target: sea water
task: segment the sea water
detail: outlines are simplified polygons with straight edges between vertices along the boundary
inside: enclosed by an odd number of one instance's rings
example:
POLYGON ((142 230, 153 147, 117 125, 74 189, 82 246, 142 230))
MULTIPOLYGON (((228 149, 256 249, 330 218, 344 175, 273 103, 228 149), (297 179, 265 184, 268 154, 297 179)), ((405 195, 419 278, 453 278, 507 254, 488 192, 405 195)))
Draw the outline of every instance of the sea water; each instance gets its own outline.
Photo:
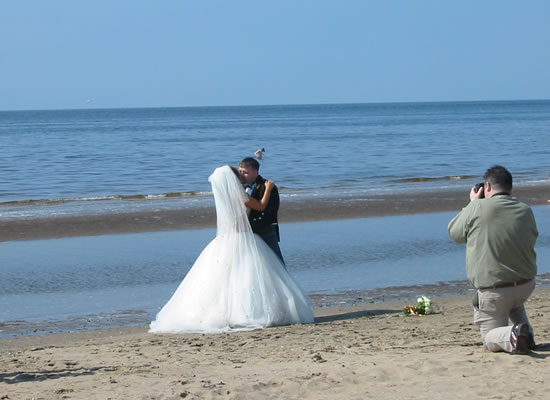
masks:
POLYGON ((501 101, 497 102, 460 102, 219 107, 133 109, 107 109, 0 112, 0 218, 31 218, 42 216, 134 211, 150 207, 190 207, 211 199, 208 177, 217 166, 235 164, 261 147, 266 149, 259 173, 278 183, 283 198, 290 196, 388 192, 470 187, 491 164, 503 164, 512 171, 517 185, 548 182, 550 163, 547 150, 550 146, 550 101, 501 101))
MULTIPOLYGON (((215 236, 214 228, 182 231, 99 236, 0 243, 0 337, 24 334, 123 326, 148 323, 172 295, 202 250, 215 236)), ((282 224, 282 246, 289 273, 311 297, 330 295, 347 300, 349 291, 359 293, 376 289, 409 287, 409 297, 427 293, 427 285, 465 281, 465 247, 448 239, 447 224, 455 213, 440 213, 282 224)), ((546 285, 550 270, 550 206, 534 206, 540 233, 537 248, 540 284, 546 285)), ((455 288, 448 286, 448 293, 455 293, 455 288)), ((437 294, 446 294, 444 286, 437 294)), ((384 301, 380 298, 362 301, 384 301)))
MULTIPOLYGON (((484 102, 276 106, 0 112, 0 228, 2 219, 30 219, 58 215, 77 215, 134 211, 151 208, 195 207, 213 203, 207 178, 216 166, 234 164, 260 147, 266 149, 260 172, 277 183, 283 197, 337 195, 440 190, 471 187, 491 164, 501 163, 513 172, 515 185, 548 183, 550 161, 546 154, 550 139, 550 101, 513 101, 505 102, 484 102)), ((0 243, 0 336, 129 325, 149 321, 175 290, 201 251, 215 235, 213 228, 185 231, 130 234, 0 243)), ((454 245, 447 236, 446 225, 454 213, 431 214, 289 224, 282 224, 282 249, 291 274, 309 295, 338 294, 379 288, 424 285, 465 279, 463 246, 454 245)), ((540 274, 550 273, 549 206, 534 207, 541 235, 537 244, 540 274)))

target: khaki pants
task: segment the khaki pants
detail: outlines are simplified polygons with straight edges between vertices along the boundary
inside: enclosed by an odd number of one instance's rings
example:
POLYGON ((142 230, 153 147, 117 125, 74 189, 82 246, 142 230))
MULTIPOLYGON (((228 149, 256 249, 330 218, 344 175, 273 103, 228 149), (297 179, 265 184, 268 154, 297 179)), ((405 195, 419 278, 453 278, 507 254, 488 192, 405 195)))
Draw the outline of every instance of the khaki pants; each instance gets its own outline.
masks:
POLYGON ((529 325, 529 329, 533 334, 533 330, 529 323, 524 304, 535 288, 535 281, 534 279, 524 284, 503 288, 478 290, 473 300, 474 310, 474 323, 479 326, 482 340, 487 349, 493 352, 503 351, 508 352, 512 352, 512 346, 510 340, 512 326, 508 326, 509 319, 513 325, 520 323, 525 323, 529 325))

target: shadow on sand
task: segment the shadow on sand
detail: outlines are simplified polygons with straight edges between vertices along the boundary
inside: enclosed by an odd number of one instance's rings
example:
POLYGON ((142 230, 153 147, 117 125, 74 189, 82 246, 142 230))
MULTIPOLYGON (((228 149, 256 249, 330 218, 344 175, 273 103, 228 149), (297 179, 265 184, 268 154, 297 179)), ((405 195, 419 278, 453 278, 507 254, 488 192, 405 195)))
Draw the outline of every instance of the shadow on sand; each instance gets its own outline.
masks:
POLYGON ((75 377, 95 374, 97 371, 104 370, 108 371, 117 369, 115 367, 99 367, 95 368, 67 368, 63 369, 22 372, 4 373, 0 373, 0 383, 13 384, 32 381, 42 381, 52 379, 57 379, 67 377, 75 377))
POLYGON ((316 317, 314 322, 317 324, 343 320, 356 319, 364 317, 369 317, 387 314, 401 313, 403 311, 392 309, 393 310, 387 309, 385 310, 368 310, 352 312, 344 313, 340 313, 331 315, 316 317))

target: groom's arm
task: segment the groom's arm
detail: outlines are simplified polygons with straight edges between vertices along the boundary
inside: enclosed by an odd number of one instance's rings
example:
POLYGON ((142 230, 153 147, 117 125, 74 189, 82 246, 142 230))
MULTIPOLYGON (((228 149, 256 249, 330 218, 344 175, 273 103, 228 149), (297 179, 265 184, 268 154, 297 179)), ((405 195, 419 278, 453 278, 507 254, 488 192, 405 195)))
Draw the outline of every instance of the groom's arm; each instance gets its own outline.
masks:
POLYGON ((269 224, 277 222, 277 218, 278 210, 280 205, 280 201, 279 194, 277 186, 274 186, 271 192, 270 198, 266 208, 264 211, 265 216, 269 224))

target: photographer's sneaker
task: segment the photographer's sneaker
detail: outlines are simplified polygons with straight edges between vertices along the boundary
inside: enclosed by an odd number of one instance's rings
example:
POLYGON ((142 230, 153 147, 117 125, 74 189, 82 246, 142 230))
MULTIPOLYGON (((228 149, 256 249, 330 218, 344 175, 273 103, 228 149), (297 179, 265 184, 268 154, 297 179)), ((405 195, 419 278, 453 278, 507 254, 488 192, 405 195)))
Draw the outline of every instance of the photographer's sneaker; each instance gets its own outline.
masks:
MULTIPOLYGON (((529 350, 529 336, 531 335, 528 324, 520 323, 521 324, 514 325, 511 330, 510 341, 512 345, 512 354, 528 354, 529 350)), ((534 346, 534 339, 532 339, 532 343, 534 346)))

